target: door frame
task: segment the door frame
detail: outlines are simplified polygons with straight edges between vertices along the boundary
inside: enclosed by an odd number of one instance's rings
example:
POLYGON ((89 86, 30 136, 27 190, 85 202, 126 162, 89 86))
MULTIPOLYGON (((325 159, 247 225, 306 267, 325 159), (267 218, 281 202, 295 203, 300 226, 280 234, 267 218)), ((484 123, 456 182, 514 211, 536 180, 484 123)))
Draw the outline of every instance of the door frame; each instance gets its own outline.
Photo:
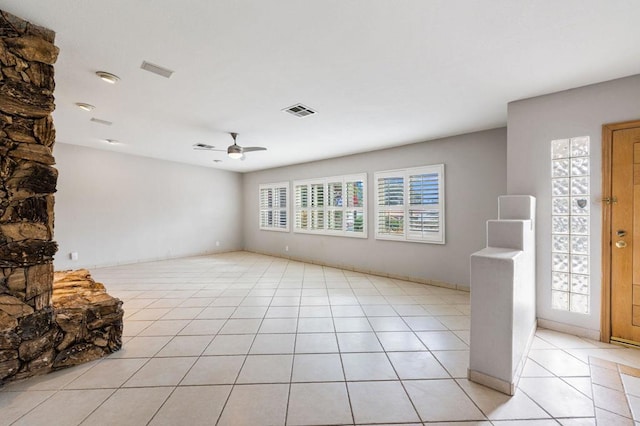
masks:
POLYGON ((602 127, 602 236, 602 272, 601 281, 602 285, 601 326, 600 340, 609 344, 611 337, 611 269, 612 241, 610 229, 611 227, 611 205, 604 200, 612 198, 612 155, 613 131, 640 127, 640 120, 633 121, 605 124, 602 127))

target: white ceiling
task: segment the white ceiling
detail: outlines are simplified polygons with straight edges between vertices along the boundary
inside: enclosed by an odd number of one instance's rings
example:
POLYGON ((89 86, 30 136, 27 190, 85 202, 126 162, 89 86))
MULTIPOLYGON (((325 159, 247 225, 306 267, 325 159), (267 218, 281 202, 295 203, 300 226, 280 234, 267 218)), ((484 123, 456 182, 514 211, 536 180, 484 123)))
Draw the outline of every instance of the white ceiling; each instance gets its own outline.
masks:
POLYGON ((57 32, 56 44, 62 49, 56 67, 56 109, 54 116, 59 142, 244 172, 390 147, 505 125, 507 102, 640 73, 640 0, 371 0, 181 0, 0 0, 0 8, 57 32), (239 132, 238 144, 268 147, 268 151, 248 153, 246 161, 230 160, 221 152, 192 151, 193 143, 204 143, 225 149, 231 142, 231 132, 239 132), (317 110, 317 115, 299 119, 280 110, 299 102, 317 110), (140 69, 143 59, 176 71, 168 80, 140 69), (122 77, 118 85, 103 84, 93 72, 106 70, 122 77), (87 114, 73 105, 83 101, 98 107, 87 114), (114 122, 110 127, 90 122, 91 116, 114 122), (100 141, 106 137, 124 142, 117 147, 100 141))

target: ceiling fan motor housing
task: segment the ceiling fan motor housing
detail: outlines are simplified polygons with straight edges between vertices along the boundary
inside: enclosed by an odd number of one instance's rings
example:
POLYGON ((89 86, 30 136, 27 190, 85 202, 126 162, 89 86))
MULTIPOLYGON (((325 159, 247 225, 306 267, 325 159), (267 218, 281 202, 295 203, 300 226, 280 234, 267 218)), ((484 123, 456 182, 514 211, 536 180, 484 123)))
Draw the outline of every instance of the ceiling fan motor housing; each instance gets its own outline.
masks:
POLYGON ((242 154, 243 152, 242 147, 239 146, 235 144, 229 146, 227 151, 229 155, 230 154, 242 154))

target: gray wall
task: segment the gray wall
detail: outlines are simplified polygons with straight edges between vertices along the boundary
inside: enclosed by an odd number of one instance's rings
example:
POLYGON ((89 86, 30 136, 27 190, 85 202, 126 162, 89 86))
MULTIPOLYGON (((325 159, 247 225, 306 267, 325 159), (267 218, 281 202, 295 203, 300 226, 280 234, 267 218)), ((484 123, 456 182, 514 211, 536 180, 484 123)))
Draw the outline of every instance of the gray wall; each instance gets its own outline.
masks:
POLYGON ((244 174, 244 244, 248 250, 370 271, 445 282, 469 287, 469 255, 485 246, 485 221, 497 217, 497 197, 506 192, 506 128, 492 130, 333 159, 244 174), (279 232, 258 230, 258 184, 271 183, 367 172, 368 186, 368 239, 313 235, 290 232, 279 232), (373 172, 378 171, 434 164, 445 163, 446 217, 446 244, 442 245, 375 240, 374 235, 374 211, 373 172), (284 251, 288 244, 289 252, 284 251))
POLYGON ((240 174, 64 144, 57 144, 54 149, 59 175, 55 209, 55 239, 60 247, 55 259, 55 269, 101 266, 209 253, 217 251, 242 249, 242 228, 239 219, 242 207, 240 174), (68 254, 73 251, 79 252, 79 261, 71 261, 68 254), (215 241, 220 241, 220 246, 216 248, 215 241))
POLYGON ((508 107, 508 149, 507 180, 509 194, 528 194, 537 197, 537 314, 539 318, 563 323, 596 331, 600 329, 601 295, 601 258, 602 210, 601 206, 602 190, 601 169, 602 165, 601 138, 602 124, 640 119, 640 75, 629 77, 530 99, 510 103, 508 107), (589 135, 591 142, 591 277, 591 300, 590 315, 573 314, 551 309, 551 213, 550 140, 589 135))

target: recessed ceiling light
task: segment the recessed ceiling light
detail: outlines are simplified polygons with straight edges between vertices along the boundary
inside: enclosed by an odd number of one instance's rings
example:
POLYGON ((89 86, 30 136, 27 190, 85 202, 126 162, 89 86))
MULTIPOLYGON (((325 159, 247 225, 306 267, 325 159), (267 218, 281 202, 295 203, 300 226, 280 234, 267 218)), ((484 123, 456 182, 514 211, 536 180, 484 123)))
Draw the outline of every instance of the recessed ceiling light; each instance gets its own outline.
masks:
POLYGON ((105 139, 101 140, 109 144, 113 145, 117 145, 121 144, 118 140, 112 139, 105 139))
POLYGON ((103 71, 97 71, 96 74, 99 78, 108 83, 113 84, 114 84, 120 80, 120 78, 114 74, 103 71))
POLYGON ((92 105, 87 103, 78 102, 74 104, 76 105, 76 106, 85 111, 91 111, 95 109, 95 106, 92 105))

